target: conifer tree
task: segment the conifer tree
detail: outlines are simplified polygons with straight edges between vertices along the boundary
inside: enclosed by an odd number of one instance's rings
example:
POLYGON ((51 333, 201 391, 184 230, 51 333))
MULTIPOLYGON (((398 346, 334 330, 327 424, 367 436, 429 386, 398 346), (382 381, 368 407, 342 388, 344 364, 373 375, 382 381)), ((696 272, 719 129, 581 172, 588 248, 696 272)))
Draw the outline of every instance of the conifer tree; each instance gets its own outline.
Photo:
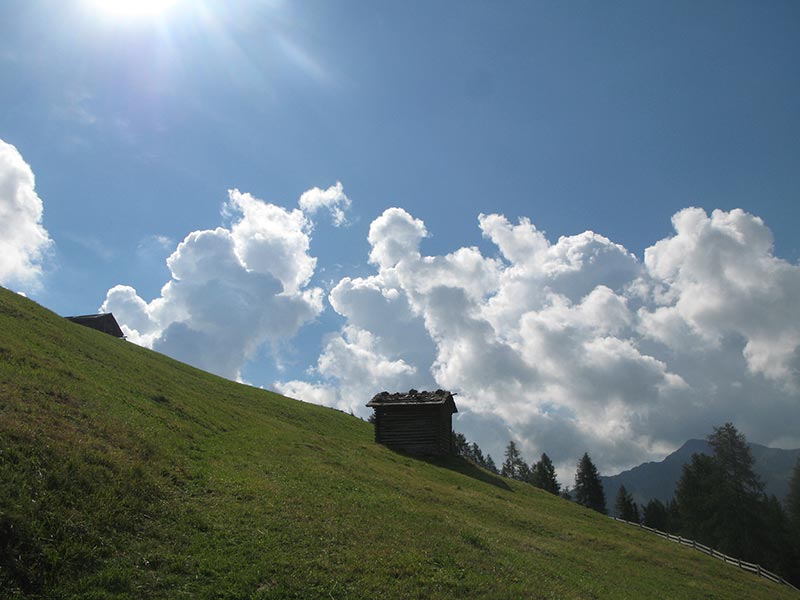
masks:
POLYGON ((605 495, 602 484, 599 477, 598 471, 586 452, 578 463, 575 480, 574 495, 577 503, 602 513, 607 514, 605 495))
POLYGON ((759 559, 760 563, 776 573, 780 573, 788 579, 800 579, 800 557, 794 553, 792 548, 795 538, 789 524, 787 512, 776 496, 772 493, 769 497, 763 496, 761 520, 762 526, 755 530, 756 546, 759 550, 759 559))
POLYGON ((498 470, 494 461, 490 454, 486 454, 485 468, 490 471, 497 474, 498 470))
POLYGON ((754 460, 749 446, 744 435, 738 432, 732 423, 728 422, 721 427, 715 427, 713 432, 707 439, 714 452, 714 458, 732 492, 742 496, 760 496, 763 491, 764 485, 754 470, 754 460))
POLYGON ((520 473, 518 479, 519 480, 530 484, 530 480, 531 474, 529 465, 522 459, 519 465, 520 473))
POLYGON ((720 550, 727 553, 747 559, 754 560, 759 558, 759 545, 756 538, 758 531, 763 525, 762 518, 764 498, 763 493, 764 486, 754 469, 754 460, 745 438, 731 423, 727 423, 717 429, 707 438, 714 451, 714 460, 720 473, 720 484, 714 493, 717 528, 716 533, 720 550))
POLYGON ((469 448, 468 457, 472 461, 479 466, 485 467, 485 459, 481 450, 477 443, 473 442, 469 448))
POLYGON ((615 505, 615 509, 618 517, 626 521, 637 523, 639 523, 639 518, 638 509, 631 495, 627 491, 623 484, 619 489, 616 498, 615 505))
POLYGON ((469 450, 469 443, 463 433, 453 431, 452 434, 453 446, 455 454, 464 458, 469 458, 468 454, 469 450))
POLYGON ((789 492, 786 502, 786 516, 788 523, 788 534, 787 538, 791 541, 788 545, 788 560, 790 567, 786 572, 787 578, 796 586, 800 586, 800 457, 798 457, 790 482, 789 492))
POLYGON ((638 506, 636 502, 632 502, 633 512, 631 522, 637 523, 641 523, 640 513, 639 510, 638 506))
POLYGON ((691 463, 685 465, 676 489, 676 499, 681 522, 681 531, 686 535, 713 547, 727 554, 751 561, 758 561, 766 550, 759 531, 765 528, 764 520, 767 513, 767 500, 763 493, 763 484, 753 468, 754 461, 745 437, 729 422, 720 427, 715 427, 713 432, 707 439, 713 451, 713 456, 693 455, 691 463))
POLYGON ((559 495, 560 491, 560 485, 557 480, 554 466, 551 460, 546 453, 543 453, 540 460, 533 465, 531 469, 531 484, 545 490, 555 495, 559 495))
POLYGON ((715 532, 717 528, 715 521, 714 506, 717 501, 715 489, 719 486, 719 474, 716 469, 713 457, 696 453, 692 455, 691 461, 683 466, 682 474, 676 486, 675 502, 681 525, 680 531, 685 535, 705 544, 714 546, 717 540, 715 532))
POLYGON ((642 523, 646 526, 666 532, 670 531, 669 526, 669 518, 667 508, 659 499, 651 499, 643 508, 642 523))
POLYGON ((484 455, 478 444, 474 442, 470 443, 467 439, 464 434, 453 431, 453 442, 454 450, 456 454, 480 467, 484 468, 497 474, 497 469, 494 462, 489 455, 484 455))
POLYGON ((675 497, 673 497, 666 503, 667 517, 667 528, 664 530, 670 533, 678 533, 681 529, 681 521, 680 514, 675 497))
POLYGON ((789 487, 789 493, 787 499, 787 514, 790 524, 794 529, 798 538, 800 538, 800 455, 794 467, 789 487))
POLYGON ((501 468, 501 475, 513 479, 521 481, 525 481, 528 476, 529 470, 513 440, 511 440, 508 445, 505 452, 505 460, 501 468))

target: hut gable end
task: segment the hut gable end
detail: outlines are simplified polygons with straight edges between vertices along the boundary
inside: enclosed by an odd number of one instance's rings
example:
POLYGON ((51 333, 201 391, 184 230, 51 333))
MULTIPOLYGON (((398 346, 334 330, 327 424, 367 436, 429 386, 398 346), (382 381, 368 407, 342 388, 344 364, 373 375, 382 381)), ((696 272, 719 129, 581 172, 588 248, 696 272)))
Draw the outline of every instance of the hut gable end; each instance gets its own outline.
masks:
POLYGON ((391 448, 413 454, 441 456, 452 453, 452 416, 457 410, 452 393, 442 390, 420 392, 413 389, 406 393, 394 393, 382 392, 373 397, 367 406, 374 409, 375 441, 391 448))
POLYGON ((112 313, 103 313, 90 315, 72 316, 64 317, 70 321, 88 327, 119 338, 123 338, 124 334, 117 322, 112 313))

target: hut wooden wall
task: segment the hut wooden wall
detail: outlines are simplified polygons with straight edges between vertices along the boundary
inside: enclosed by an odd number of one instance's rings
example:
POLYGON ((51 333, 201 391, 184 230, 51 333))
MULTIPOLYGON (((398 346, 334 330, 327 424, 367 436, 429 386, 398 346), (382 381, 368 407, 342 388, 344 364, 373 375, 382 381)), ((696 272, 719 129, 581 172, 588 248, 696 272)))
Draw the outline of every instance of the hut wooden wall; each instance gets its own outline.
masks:
POLYGON ((441 405, 427 406, 400 405, 392 406, 376 407, 375 441, 393 448, 415 454, 444 455, 451 452, 451 413, 441 405))

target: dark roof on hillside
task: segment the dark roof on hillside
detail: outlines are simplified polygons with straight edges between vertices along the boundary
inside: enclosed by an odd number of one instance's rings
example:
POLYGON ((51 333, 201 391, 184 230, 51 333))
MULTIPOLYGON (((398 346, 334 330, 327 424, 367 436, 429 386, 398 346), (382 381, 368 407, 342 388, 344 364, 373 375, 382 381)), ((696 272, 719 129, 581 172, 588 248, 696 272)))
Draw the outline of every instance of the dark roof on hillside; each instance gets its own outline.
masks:
POLYGON ((78 324, 95 329, 113 336, 121 338, 125 336, 112 313, 104 313, 101 314, 70 316, 64 318, 78 324))
POLYGON ((386 391, 380 393, 374 396, 366 406, 370 407, 385 406, 410 405, 442 405, 449 401, 453 403, 453 412, 457 412, 453 397, 455 395, 448 391, 439 389, 435 391, 419 391, 412 389, 405 393, 390 393, 386 391))

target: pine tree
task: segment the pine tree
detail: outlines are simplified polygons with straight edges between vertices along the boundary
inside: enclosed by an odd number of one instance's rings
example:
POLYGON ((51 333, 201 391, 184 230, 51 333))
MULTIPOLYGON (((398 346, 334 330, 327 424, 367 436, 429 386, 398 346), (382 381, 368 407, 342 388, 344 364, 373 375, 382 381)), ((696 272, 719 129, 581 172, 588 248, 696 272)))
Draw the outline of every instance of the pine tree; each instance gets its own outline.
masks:
POLYGON ((452 434, 453 446, 455 454, 464 458, 468 458, 469 450, 469 443, 463 433, 453 431, 452 434))
POLYGON ((638 506, 636 502, 632 503, 633 512, 631 522, 638 523, 636 524, 641 523, 640 513, 639 510, 638 506))
POLYGON ((481 450, 477 443, 473 442, 469 449, 469 454, 468 458, 473 461, 477 465, 485 468, 485 459, 481 450))
POLYGON ((554 466, 547 454, 543 453, 540 460, 533 465, 531 469, 531 484, 547 491, 555 495, 559 495, 560 491, 560 485, 557 480, 554 466))
POLYGON ((488 470, 496 474, 498 474, 498 470, 494 461, 490 454, 486 454, 485 468, 488 470))
POLYGON ((767 499, 763 493, 763 484, 753 468, 754 461, 745 437, 729 422, 720 427, 715 427, 713 432, 707 439, 713 450, 713 456, 693 455, 691 463, 685 465, 676 489, 676 499, 681 522, 681 531, 686 535, 713 547, 727 554, 751 561, 756 561, 769 550, 760 531, 766 527, 765 519, 768 512, 767 499))
POLYGON ((713 432, 707 439, 714 452, 714 458, 732 492, 744 496, 760 496, 763 491, 764 485, 754 470, 754 460, 749 446, 743 434, 739 433, 731 423, 727 423, 721 427, 715 427, 713 432))
POLYGON ((618 517, 626 521, 637 523, 639 523, 639 518, 638 509, 632 497, 627 491, 623 484, 619 489, 616 498, 615 505, 615 509, 618 517))
POLYGON ((518 480, 530 484, 531 480, 531 474, 529 465, 523 460, 521 460, 519 466, 519 473, 518 480))
POLYGON ((798 457, 790 482, 789 492, 786 502, 786 518, 789 525, 788 529, 790 542, 787 549, 789 556, 788 560, 790 567, 786 573, 787 579, 796 586, 800 586, 800 457, 798 457))
POLYGON ((644 525, 661 531, 668 532, 668 514, 666 506, 659 499, 651 499, 643 508, 643 517, 642 521, 644 525))
POLYGON ((761 565, 789 579, 800 579, 800 562, 792 550, 795 538, 789 525, 787 512, 776 496, 774 494, 763 498, 762 519, 763 527, 755 530, 756 544, 759 549, 759 560, 761 565))
POLYGON ((560 497, 564 499, 569 501, 573 501, 573 498, 572 491, 568 485, 561 490, 560 497))
POLYGON ((707 438, 714 451, 714 459, 720 474, 719 487, 714 491, 718 545, 719 549, 723 552, 750 560, 757 560, 759 556, 758 530, 763 526, 762 518, 764 510, 763 484, 753 468, 754 462, 750 449, 743 434, 739 433, 730 422, 718 428, 707 438))
POLYGON ((574 495, 577 503, 602 513, 607 514, 605 495, 602 484, 599 477, 598 471, 586 452, 578 463, 575 480, 574 495))
POLYGON ((681 531, 681 519, 677 503, 675 497, 673 497, 666 503, 667 517, 667 527, 664 531, 675 534, 681 531))
POLYGON ((714 513, 717 500, 715 489, 719 484, 719 476, 712 456, 696 454, 692 455, 691 461, 683 466, 682 474, 676 486, 675 502, 681 525, 680 531, 685 535, 705 544, 713 546, 717 543, 715 518, 714 513))
POLYGON ((456 454, 480 467, 484 468, 494 473, 498 472, 494 462, 489 455, 484 455, 478 444, 474 442, 470 443, 467 439, 464 434, 453 431, 453 442, 454 450, 456 454))
POLYGON ((800 538, 800 456, 798 456, 789 485, 789 493, 787 497, 787 516, 791 525, 795 530, 797 538, 800 538))
POLYGON ((529 470, 527 465, 523 459, 513 440, 511 440, 506 448, 505 455, 506 459, 501 468, 501 474, 502 476, 521 481, 525 481, 528 476, 529 470))

